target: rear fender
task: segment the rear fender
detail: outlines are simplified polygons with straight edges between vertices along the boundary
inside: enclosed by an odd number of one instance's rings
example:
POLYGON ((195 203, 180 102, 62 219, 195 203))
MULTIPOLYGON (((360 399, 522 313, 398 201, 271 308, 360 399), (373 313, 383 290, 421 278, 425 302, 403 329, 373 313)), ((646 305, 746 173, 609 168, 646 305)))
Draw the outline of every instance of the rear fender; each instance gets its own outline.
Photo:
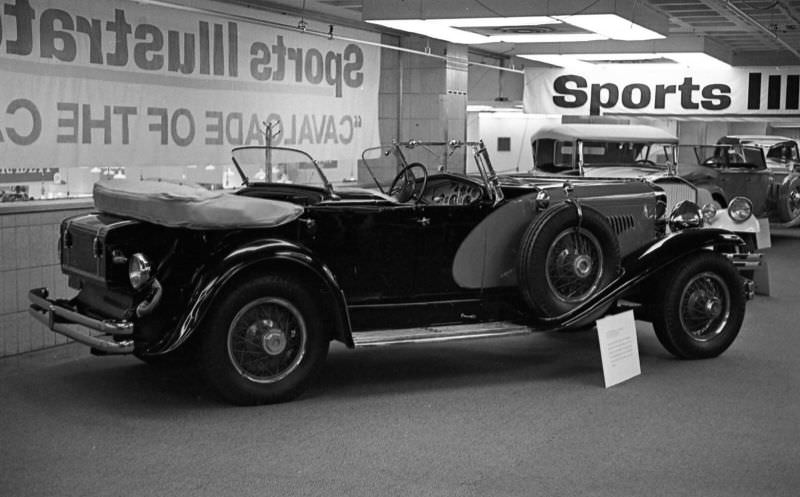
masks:
POLYGON ((186 341, 200 326, 207 313, 221 296, 225 286, 235 278, 248 272, 254 275, 268 271, 288 272, 310 278, 323 286, 331 297, 328 308, 331 312, 333 329, 332 337, 342 341, 349 347, 353 346, 348 312, 344 295, 333 274, 327 266, 313 256, 307 248, 284 240, 268 239, 251 242, 236 248, 230 252, 214 265, 201 268, 196 274, 194 289, 190 299, 188 310, 184 313, 174 331, 153 347, 148 353, 161 354, 174 350, 186 341))
POLYGON ((625 257, 622 262, 622 271, 619 277, 602 290, 581 305, 560 316, 540 319, 542 322, 555 327, 572 327, 584 325, 600 316, 595 315, 597 310, 618 299, 625 293, 654 275, 700 251, 709 250, 725 254, 733 254, 746 250, 746 244, 739 236, 724 230, 703 228, 705 229, 690 229, 670 234, 639 250, 625 257))

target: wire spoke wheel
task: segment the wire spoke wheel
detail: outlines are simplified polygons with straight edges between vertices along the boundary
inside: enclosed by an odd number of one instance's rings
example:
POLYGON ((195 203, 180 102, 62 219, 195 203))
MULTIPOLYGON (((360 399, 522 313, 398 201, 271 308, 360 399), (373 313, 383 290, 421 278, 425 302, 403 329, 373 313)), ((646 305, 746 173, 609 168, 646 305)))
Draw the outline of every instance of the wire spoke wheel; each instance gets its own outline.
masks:
POLYGON ((596 291, 603 275, 603 251, 599 241, 591 232, 584 228, 571 228, 561 232, 556 238, 548 251, 546 261, 546 279, 548 287, 554 296, 563 302, 571 304, 580 303, 596 291))
POLYGON ((685 287, 680 299, 679 318, 686 333, 696 340, 705 341, 710 340, 722 332, 730 314, 730 297, 728 288, 724 281, 715 273, 706 272, 693 277, 685 287))
POLYGON ((228 352, 231 363, 240 375, 256 383, 271 383, 279 381, 294 371, 301 362, 305 353, 307 337, 306 325, 299 311, 286 300, 278 298, 262 298, 253 301, 241 309, 232 320, 228 333, 228 352))
POLYGON ((700 359, 718 356, 730 346, 738 334, 744 318, 746 301, 742 278, 733 264, 720 254, 709 252, 699 252, 672 266, 659 281, 658 287, 651 303, 653 310, 652 322, 657 338, 670 353, 682 359, 700 359))
POLYGON ((777 206, 779 220, 783 222, 794 222, 800 215, 800 176, 794 175, 781 187, 777 206))
MULTIPOLYGON (((566 202, 547 209, 534 219, 525 230, 520 241, 517 269, 518 283, 522 297, 534 318, 550 318, 562 316, 580 306, 584 305, 615 278, 619 270, 621 258, 617 236, 605 216, 590 206, 579 206, 566 202)), ((576 327, 590 322, 603 314, 612 303, 610 301, 593 307, 576 327)))
POLYGON ((789 219, 793 220, 799 216, 800 216, 800 185, 796 185, 795 187, 788 192, 786 197, 784 201, 787 205, 786 206, 789 219))

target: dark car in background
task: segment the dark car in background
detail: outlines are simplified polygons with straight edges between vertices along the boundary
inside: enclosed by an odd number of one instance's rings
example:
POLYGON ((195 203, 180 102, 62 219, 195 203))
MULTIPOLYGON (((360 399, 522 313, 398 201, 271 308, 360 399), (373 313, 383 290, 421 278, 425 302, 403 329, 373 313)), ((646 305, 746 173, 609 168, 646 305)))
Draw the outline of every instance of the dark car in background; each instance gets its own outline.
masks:
POLYGON ((769 185, 766 196, 768 204, 767 208, 771 219, 788 227, 800 224, 800 152, 797 141, 786 137, 767 135, 729 135, 718 139, 718 145, 734 145, 751 146, 759 148, 763 151, 765 158, 765 163, 772 179, 769 185))
POLYGON ((222 397, 238 405, 286 401, 300 394, 319 373, 332 340, 356 347, 504 336, 534 331, 583 328, 623 303, 653 324, 657 337, 670 353, 688 359, 714 357, 727 349, 738 334, 753 287, 736 269, 759 262, 740 237, 726 230, 694 229, 703 222, 699 206, 685 201, 667 213, 665 192, 649 183, 635 180, 562 179, 496 175, 481 143, 470 146, 479 174, 471 176, 408 160, 400 146, 392 146, 379 156, 396 158, 398 171, 387 190, 333 186, 318 162, 303 151, 278 147, 243 147, 233 150, 234 164, 242 178, 242 187, 231 193, 162 182, 111 180, 95 185, 95 213, 64 219, 59 244, 61 265, 77 295, 67 299, 53 299, 44 288, 30 290, 30 313, 54 331, 90 346, 96 354, 132 354, 149 363, 190 354, 222 397))

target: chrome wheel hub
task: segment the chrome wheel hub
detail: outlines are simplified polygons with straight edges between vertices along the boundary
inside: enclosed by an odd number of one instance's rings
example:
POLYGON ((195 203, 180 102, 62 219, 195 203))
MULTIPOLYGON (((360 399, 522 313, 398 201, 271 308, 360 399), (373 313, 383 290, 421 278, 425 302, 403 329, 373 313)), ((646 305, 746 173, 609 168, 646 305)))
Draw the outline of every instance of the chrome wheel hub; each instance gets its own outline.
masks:
POLYGON ((707 300, 705 304, 705 309, 709 316, 713 318, 713 317, 717 317, 721 314, 722 310, 722 306, 721 301, 717 298, 713 298, 707 300))
POLYGON ((800 208, 800 191, 796 190, 793 190, 789 195, 789 202, 791 206, 792 209, 796 209, 800 208))
POLYGON ((713 273, 703 273, 692 278, 683 291, 682 304, 679 313, 680 320, 685 332, 697 340, 702 341, 710 340, 722 332, 728 320, 730 313, 730 297, 726 285, 718 275, 713 273))
POLYGON ((591 274, 593 266, 592 258, 586 255, 580 255, 575 258, 574 263, 574 269, 577 276, 581 278, 585 278, 591 274))
POLYGON ((232 364, 241 375, 251 381, 259 383, 273 383, 284 378, 297 368, 305 355, 306 339, 306 331, 305 324, 299 311, 288 301, 278 298, 262 298, 252 302, 240 310, 232 321, 228 333, 228 354, 232 364))
POLYGON ((267 332, 262 335, 262 347, 266 353, 272 356, 275 356, 283 353, 286 348, 288 342, 287 337, 283 330, 276 328, 269 328, 267 332))
POLYGON ((557 235, 548 251, 545 267, 546 282, 554 297, 566 303, 573 304, 582 302, 596 291, 603 274, 603 251, 599 241, 591 232, 583 228, 578 229, 570 228, 557 235))

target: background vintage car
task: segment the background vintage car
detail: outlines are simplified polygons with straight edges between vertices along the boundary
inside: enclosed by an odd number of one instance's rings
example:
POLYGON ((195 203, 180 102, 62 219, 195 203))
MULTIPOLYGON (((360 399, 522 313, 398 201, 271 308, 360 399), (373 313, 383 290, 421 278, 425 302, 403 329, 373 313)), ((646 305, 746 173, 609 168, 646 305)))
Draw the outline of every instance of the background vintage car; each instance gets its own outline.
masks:
POLYGON ((800 224, 800 152, 797 141, 790 138, 771 135, 729 135, 719 139, 718 144, 736 144, 757 146, 762 149, 765 155, 767 167, 772 174, 773 181, 770 187, 768 196, 771 200, 773 212, 773 219, 788 226, 795 226, 800 224))
POLYGON ((784 227, 794 226, 800 223, 800 174, 783 169, 769 168, 763 150, 760 146, 737 144, 718 144, 716 145, 688 145, 679 147, 679 174, 696 185, 705 187, 711 191, 717 201, 724 204, 737 196, 746 196, 751 199, 756 216, 768 218, 772 223, 779 223, 784 227))
POLYGON ((705 207, 706 227, 728 229, 739 234, 755 247, 762 249, 770 245, 769 230, 763 232, 758 220, 746 212, 747 206, 739 200, 729 209, 731 197, 726 197, 715 205, 711 192, 702 184, 689 180, 676 173, 678 139, 670 133, 657 127, 643 125, 574 123, 546 127, 533 134, 531 138, 534 170, 536 174, 549 175, 577 175, 587 177, 618 178, 641 178, 655 183, 666 192, 670 209, 681 201, 688 200, 705 207))
POLYGON ((95 185, 96 213, 69 218, 62 223, 60 244, 62 268, 78 295, 69 300, 52 299, 44 288, 30 290, 31 314, 54 330, 90 346, 98 354, 133 354, 150 363, 193 355, 220 396, 239 405, 284 401, 299 395, 320 371, 332 339, 353 347, 489 337, 587 326, 623 299, 654 326, 657 337, 672 354, 684 358, 714 357, 730 347, 740 328, 753 286, 741 278, 735 267, 758 265, 759 255, 748 253, 741 239, 728 231, 692 229, 702 224, 699 206, 684 202, 668 218, 674 233, 666 235, 665 193, 639 180, 555 179, 495 175, 485 149, 478 143, 473 154, 481 174, 470 177, 408 161, 398 145, 389 150, 402 167, 386 190, 331 186, 316 160, 302 151, 277 147, 242 147, 234 150, 234 163, 244 183, 234 194, 167 182, 109 181, 95 185))

